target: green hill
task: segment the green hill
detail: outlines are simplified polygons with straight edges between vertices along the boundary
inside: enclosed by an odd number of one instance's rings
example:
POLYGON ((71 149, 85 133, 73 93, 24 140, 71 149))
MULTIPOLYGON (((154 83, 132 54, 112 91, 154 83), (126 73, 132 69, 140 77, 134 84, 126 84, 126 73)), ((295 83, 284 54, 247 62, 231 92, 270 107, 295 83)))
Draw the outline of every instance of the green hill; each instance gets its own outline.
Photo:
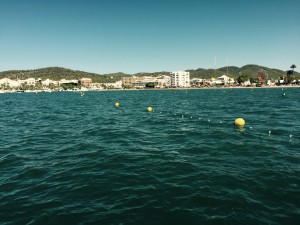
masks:
MULTIPOLYGON (((146 73, 126 74, 121 72, 108 74, 102 74, 90 73, 82 71, 74 70, 58 67, 49 67, 40 69, 32 70, 15 70, 0 72, 0 79, 5 78, 9 78, 14 80, 21 79, 26 79, 31 77, 37 79, 39 78, 43 80, 49 79, 53 80, 68 79, 72 79, 91 78, 93 82, 104 83, 108 83, 117 81, 122 79, 121 77, 133 75, 138 76, 149 76, 168 75, 171 73, 166 71, 160 72, 146 73)), ((258 70, 262 69, 267 71, 269 79, 276 79, 286 75, 286 71, 276 69, 272 69, 265 67, 257 65, 246 65, 240 68, 233 66, 228 67, 224 67, 216 69, 205 69, 201 68, 194 70, 186 70, 190 72, 191 78, 203 78, 207 79, 213 77, 217 77, 225 74, 231 77, 236 78, 241 75, 246 75, 251 78, 251 77, 255 77, 258 70)), ((294 71, 294 77, 300 79, 300 73, 294 71)))
MULTIPOLYGON (((263 70, 265 70, 268 74, 269 79, 278 79, 278 78, 286 75, 286 71, 279 70, 277 69, 273 69, 262 66, 256 65, 246 65, 240 68, 238 67, 231 66, 227 68, 227 67, 218 68, 217 70, 211 69, 206 70, 202 69, 193 70, 189 70, 192 79, 193 78, 202 78, 207 79, 213 77, 217 77, 222 75, 225 74, 231 77, 237 78, 241 75, 246 75, 250 78, 255 77, 258 71, 262 69, 263 70)), ((300 73, 296 72, 294 72, 294 76, 298 78, 300 78, 300 73)))
POLYGON ((54 80, 58 80, 65 79, 69 80, 74 79, 88 78, 92 78, 93 82, 106 83, 114 82, 122 79, 120 77, 129 76, 128 74, 120 73, 122 72, 103 75, 81 71, 68 69, 59 67, 47 67, 49 68, 45 68, 33 70, 16 70, 0 72, 0 79, 5 78, 9 78, 14 80, 21 79, 26 79, 31 77, 37 79, 39 78, 43 80, 49 79, 54 80))

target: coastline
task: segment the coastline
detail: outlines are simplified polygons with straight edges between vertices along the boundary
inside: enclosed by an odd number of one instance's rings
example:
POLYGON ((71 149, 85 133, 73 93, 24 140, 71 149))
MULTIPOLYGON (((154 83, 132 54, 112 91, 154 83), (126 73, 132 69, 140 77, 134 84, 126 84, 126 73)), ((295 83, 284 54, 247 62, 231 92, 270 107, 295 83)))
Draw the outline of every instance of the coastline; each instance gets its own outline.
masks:
POLYGON ((150 88, 120 89, 94 89, 74 90, 66 90, 62 91, 56 90, 26 90, 22 91, 12 90, 0 90, 0 94, 19 93, 42 93, 63 92, 79 92, 100 91, 135 91, 162 90, 199 90, 220 89, 267 89, 272 88, 272 89, 276 88, 280 89, 289 88, 300 88, 300 85, 281 85, 279 86, 264 86, 260 87, 250 86, 246 87, 242 86, 222 86, 218 87, 214 86, 210 87, 202 87, 178 88, 150 88))

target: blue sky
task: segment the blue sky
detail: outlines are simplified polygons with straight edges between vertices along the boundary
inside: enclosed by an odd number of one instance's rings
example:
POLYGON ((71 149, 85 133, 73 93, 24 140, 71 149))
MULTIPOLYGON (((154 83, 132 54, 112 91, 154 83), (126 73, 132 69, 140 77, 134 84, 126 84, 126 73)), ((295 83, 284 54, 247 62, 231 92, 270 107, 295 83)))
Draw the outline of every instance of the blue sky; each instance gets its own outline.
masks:
POLYGON ((225 1, 217 0, 71 0, 0 0, 0 71, 16 69, 34 69, 52 66, 58 66, 73 69, 103 74, 117 72, 133 73, 142 72, 168 71, 203 68, 214 68, 216 55, 216 67, 222 67, 227 65, 240 66, 248 64, 256 64, 278 69, 287 70, 291 64, 295 64, 298 72, 300 67, 300 0, 229 0, 225 1))

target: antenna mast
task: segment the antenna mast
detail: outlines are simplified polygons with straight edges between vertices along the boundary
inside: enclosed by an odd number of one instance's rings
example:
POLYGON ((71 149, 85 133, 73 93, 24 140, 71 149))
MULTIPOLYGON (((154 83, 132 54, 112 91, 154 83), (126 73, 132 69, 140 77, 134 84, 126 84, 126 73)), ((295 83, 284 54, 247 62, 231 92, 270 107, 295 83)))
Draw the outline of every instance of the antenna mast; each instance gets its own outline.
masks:
POLYGON ((216 76, 216 60, 217 60, 215 55, 215 78, 216 76))
POLYGON ((228 55, 227 58, 227 76, 229 76, 228 69, 228 55))

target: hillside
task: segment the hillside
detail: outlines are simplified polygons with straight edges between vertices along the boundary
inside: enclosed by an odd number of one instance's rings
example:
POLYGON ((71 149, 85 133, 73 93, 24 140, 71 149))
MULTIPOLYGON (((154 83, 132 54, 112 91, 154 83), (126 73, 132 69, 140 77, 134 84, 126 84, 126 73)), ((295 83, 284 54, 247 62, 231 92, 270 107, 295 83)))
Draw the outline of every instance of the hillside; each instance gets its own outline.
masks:
POLYGON ((39 78, 43 80, 49 79, 54 80, 67 79, 71 80, 72 79, 80 79, 84 77, 86 78, 90 78, 94 81, 92 82, 107 83, 114 82, 119 80, 124 76, 128 76, 128 74, 121 73, 115 73, 104 75, 75 70, 68 69, 59 67, 47 67, 49 68, 45 68, 33 70, 14 70, 10 71, 0 72, 0 79, 5 78, 3 77, 9 78, 14 80, 21 79, 26 79, 31 77, 37 79, 39 78))
MULTIPOLYGON (((217 77, 222 75, 225 74, 231 77, 237 78, 241 75, 246 75, 249 77, 255 77, 258 71, 258 70, 262 69, 266 71, 267 71, 269 79, 276 79, 278 78, 286 75, 286 71, 279 70, 277 69, 273 69, 262 66, 256 65, 246 65, 242 67, 241 68, 232 66, 228 67, 223 67, 216 70, 212 69, 204 70, 205 69, 189 70, 192 78, 204 78, 206 79, 212 77, 217 77)), ((299 73, 295 71, 294 74, 295 77, 300 78, 300 73, 299 73)))
MULTIPOLYGON (((82 71, 74 70, 58 67, 49 67, 47 68, 38 69, 34 70, 15 70, 0 72, 0 79, 5 78, 9 78, 14 80, 21 79, 26 79, 31 77, 36 79, 40 78, 43 80, 49 79, 53 80, 68 79, 72 79, 91 78, 93 82, 106 83, 114 82, 122 79, 120 77, 130 76, 130 74, 126 74, 121 72, 101 75, 101 74, 90 73, 82 71)), ((262 69, 267 71, 268 77, 272 79, 276 79, 282 76, 286 76, 286 71, 276 69, 272 69, 265 67, 257 65, 246 65, 240 68, 232 66, 228 67, 223 67, 216 70, 214 69, 204 69, 200 68, 195 70, 191 69, 186 71, 190 71, 191 78, 206 78, 217 77, 225 74, 231 77, 236 78, 241 75, 246 75, 249 77, 255 77, 258 70, 262 69)), ((157 76, 163 74, 168 76, 170 72, 164 71, 163 72, 143 73, 132 74, 136 76, 157 76)), ((300 73, 294 71, 294 77, 300 78, 300 73)))

